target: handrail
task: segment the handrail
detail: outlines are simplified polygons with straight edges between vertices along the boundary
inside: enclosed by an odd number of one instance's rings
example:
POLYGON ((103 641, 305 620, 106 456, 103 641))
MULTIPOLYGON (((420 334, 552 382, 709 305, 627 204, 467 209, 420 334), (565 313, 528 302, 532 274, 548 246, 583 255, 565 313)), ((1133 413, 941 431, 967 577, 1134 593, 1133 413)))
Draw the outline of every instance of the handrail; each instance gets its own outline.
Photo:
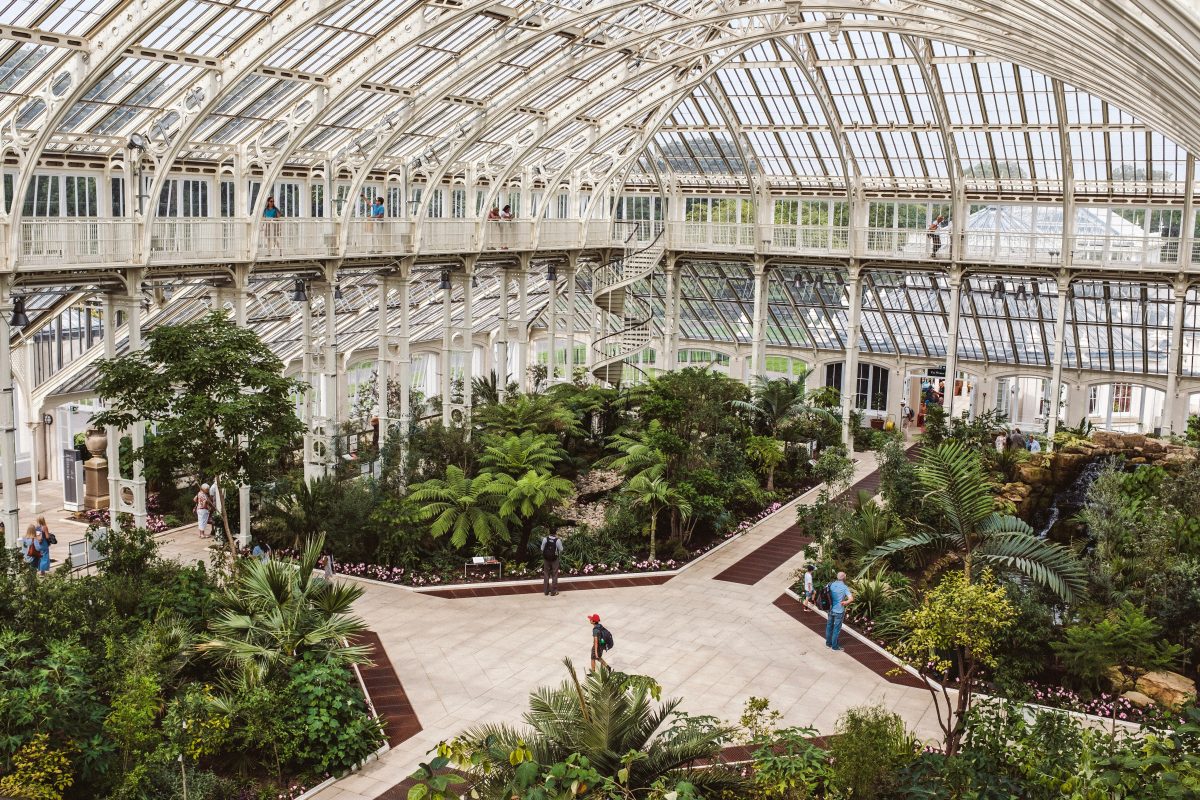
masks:
MULTIPOLYGON (((625 336, 630 331, 640 328, 647 328, 653 317, 652 305, 644 318, 635 320, 630 325, 628 319, 623 319, 621 329, 599 337, 591 342, 592 351, 601 358, 591 367, 593 374, 599 369, 605 368, 619 361, 623 361, 628 357, 628 353, 622 353, 616 356, 611 356, 606 352, 605 343, 619 336, 625 336)), ((593 275, 604 269, 608 268, 619 261, 624 265, 636 256, 658 247, 667 231, 665 224, 646 246, 593 268, 593 275)), ((593 292, 593 300, 599 295, 611 293, 626 276, 623 275, 611 284, 593 292)), ((620 221, 624 224, 631 224, 633 229, 626 242, 630 241, 640 228, 640 223, 635 221, 620 221)), ((635 364, 629 364, 644 376, 648 374, 635 364)))

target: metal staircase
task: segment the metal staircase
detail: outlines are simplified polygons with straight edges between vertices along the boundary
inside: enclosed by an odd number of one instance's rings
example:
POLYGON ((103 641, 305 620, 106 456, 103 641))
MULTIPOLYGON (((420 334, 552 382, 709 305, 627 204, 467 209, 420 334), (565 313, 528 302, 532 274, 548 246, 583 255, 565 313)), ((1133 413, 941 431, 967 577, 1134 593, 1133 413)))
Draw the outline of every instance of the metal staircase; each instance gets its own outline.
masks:
POLYGON ((596 379, 612 385, 618 384, 622 378, 626 359, 649 346, 651 341, 653 313, 648 305, 644 316, 629 316, 626 307, 627 290, 637 281, 650 277, 657 267, 665 250, 664 230, 660 228, 647 245, 638 240, 645 224, 639 222, 626 240, 625 252, 622 257, 594 271, 592 299, 594 304, 604 312, 622 318, 621 330, 600 337, 593 344, 593 360, 592 373, 596 379))

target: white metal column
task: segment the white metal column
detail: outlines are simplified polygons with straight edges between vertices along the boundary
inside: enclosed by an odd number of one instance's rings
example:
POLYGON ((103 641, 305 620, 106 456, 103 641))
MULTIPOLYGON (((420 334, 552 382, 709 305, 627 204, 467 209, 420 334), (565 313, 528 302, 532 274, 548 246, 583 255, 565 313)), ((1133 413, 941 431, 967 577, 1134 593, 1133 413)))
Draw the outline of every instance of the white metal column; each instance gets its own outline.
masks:
POLYGON ((679 279, 677 261, 674 253, 669 253, 666 258, 665 269, 664 320, 660 356, 662 360, 661 369, 665 371, 673 371, 677 365, 677 358, 675 350, 679 311, 679 298, 678 287, 679 279))
POLYGON ((0 518, 5 528, 5 546, 9 548, 16 547, 19 536, 19 504, 17 491, 16 462, 17 455, 15 394, 12 367, 11 337, 13 332, 8 323, 13 310, 10 293, 10 285, 7 279, 0 279, 0 481, 3 485, 3 512, 0 518))
MULTIPOLYGON (((234 291, 234 319, 237 326, 243 329, 248 329, 248 282, 249 272, 248 268, 238 267, 234 291)), ((243 480, 239 484, 238 490, 239 530, 236 544, 241 548, 250 544, 251 515, 250 511, 251 495, 249 483, 243 480)), ((248 436, 242 436, 239 445, 243 450, 247 450, 249 446, 248 436)))
POLYGON ((569 383, 574 380, 574 354, 576 342, 576 326, 577 314, 576 310, 577 296, 577 289, 576 284, 578 261, 578 251, 570 251, 568 256, 566 281, 567 285, 566 338, 566 379, 569 383))
MULTIPOLYGON (((1160 423, 1167 433, 1184 433, 1186 429, 1187 407, 1187 398, 1178 399, 1178 384, 1181 368, 1185 306, 1188 285, 1185 277, 1181 274, 1174 283, 1174 299, 1168 365, 1166 395, 1164 399, 1163 418, 1160 423)), ((1143 399, 1145 396, 1145 387, 1143 387, 1143 399)))
POLYGON ((393 279, 386 275, 379 275, 378 290, 377 324, 378 328, 377 339, 376 366, 377 417, 378 421, 379 441, 381 447, 386 443, 394 411, 390 406, 388 386, 392 379, 393 342, 390 334, 389 315, 389 297, 394 284, 393 279))
POLYGON ((1070 276, 1068 270, 1059 270, 1057 278, 1057 290, 1054 335, 1054 355, 1049 393, 1050 406, 1047 416, 1047 451, 1052 451, 1058 422, 1058 406, 1061 393, 1063 362, 1065 358, 1065 328, 1070 290, 1070 276))
POLYGON ((528 278, 529 262, 528 257, 522 257, 521 269, 517 276, 518 288, 518 311, 519 317, 518 340, 518 385, 524 390, 528 390, 529 342, 528 278))
POLYGON ((498 397, 501 403, 505 401, 509 372, 509 309, 508 296, 510 275, 506 266, 502 266, 498 273, 499 286, 498 291, 498 321, 497 340, 498 352, 496 374, 497 380, 498 397))
MULTIPOLYGON (((120 432, 113 424, 106 426, 107 445, 105 455, 108 468, 110 530, 120 531, 120 525, 117 512, 120 495, 120 467, 119 452, 120 432)), ((103 317, 104 321, 103 336, 104 357, 108 360, 116 357, 117 299, 111 293, 105 293, 103 304, 103 317)))
POLYGON ((454 282, 452 278, 443 291, 442 338, 442 343, 440 365, 440 379, 442 398, 442 421, 444 426, 449 427, 452 420, 451 395, 452 383, 451 370, 453 329, 452 328, 452 299, 454 282))
POLYGON ((314 351, 315 347, 311 301, 305 298, 301 303, 302 337, 302 381, 304 385, 301 397, 301 416, 304 427, 304 478, 306 482, 311 483, 324 474, 324 468, 317 460, 317 438, 313 428, 316 422, 314 411, 315 395, 315 386, 314 351))
POLYGON ((473 287, 475 261, 474 257, 467 257, 465 265, 465 271, 462 278, 463 294, 463 309, 460 330, 463 364, 462 376, 463 390, 463 425, 469 431, 469 420, 472 407, 472 387, 474 375, 473 302, 473 287))
POLYGON ((411 273, 409 264, 404 264, 397 286, 398 298, 398 305, 401 310, 401 329, 398 344, 398 356, 397 360, 400 395, 400 403, 399 416, 401 441, 406 443, 411 423, 411 382, 410 321, 409 296, 411 273))
POLYGON ((548 267, 547 280, 547 286, 548 296, 546 317, 548 330, 547 334, 549 351, 547 377, 548 384, 552 385, 556 382, 557 364, 558 318, 557 302, 559 282, 556 267, 548 267), (553 280, 549 279, 549 273, 551 269, 555 270, 553 280))
MULTIPOLYGON (((128 352, 132 354, 142 349, 142 307, 140 297, 140 270, 135 277, 131 277, 130 296, 125 298, 128 326, 128 352)), ((143 473, 144 463, 141 459, 133 459, 132 471, 133 518, 135 528, 145 528, 147 515, 146 481, 143 473)), ((133 451, 137 452, 144 446, 147 423, 143 421, 136 421, 130 430, 133 451)), ((116 498, 110 498, 110 508, 120 507, 116 498)), ((116 473, 120 479, 120 470, 118 461, 116 473)), ((110 476, 114 465, 110 463, 110 476)))
POLYGON ((766 329, 769 274, 767 270, 764 257, 756 255, 753 268, 754 280, 751 363, 751 377, 765 376, 766 372, 765 356, 766 344, 766 329))
POLYGON ((843 442, 849 452, 853 453, 853 437, 851 413, 856 407, 855 403, 857 383, 859 339, 861 320, 862 275, 860 266, 856 262, 852 262, 849 273, 847 287, 849 298, 849 308, 845 356, 842 383, 843 442))
POLYGON ((958 267, 952 267, 947 274, 950 292, 949 298, 946 355, 946 384, 944 397, 946 416, 951 418, 957 412, 954 406, 956 394, 959 330, 961 314, 961 293, 963 277, 962 272, 958 267))

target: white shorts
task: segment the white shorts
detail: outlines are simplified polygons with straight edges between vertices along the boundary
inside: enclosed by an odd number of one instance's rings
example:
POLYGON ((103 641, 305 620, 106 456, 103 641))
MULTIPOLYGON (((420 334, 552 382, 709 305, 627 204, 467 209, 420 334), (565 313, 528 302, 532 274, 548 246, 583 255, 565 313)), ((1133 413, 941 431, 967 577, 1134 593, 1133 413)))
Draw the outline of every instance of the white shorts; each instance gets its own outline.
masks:
POLYGON ((206 530, 208 526, 211 513, 209 509, 198 509, 197 511, 198 527, 202 532, 206 530))

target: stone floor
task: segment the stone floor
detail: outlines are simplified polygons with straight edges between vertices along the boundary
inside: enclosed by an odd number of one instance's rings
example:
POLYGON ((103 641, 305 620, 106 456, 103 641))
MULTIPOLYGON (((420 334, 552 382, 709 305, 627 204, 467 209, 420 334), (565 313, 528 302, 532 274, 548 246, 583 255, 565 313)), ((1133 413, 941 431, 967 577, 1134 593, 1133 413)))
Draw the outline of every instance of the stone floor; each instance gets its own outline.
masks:
MULTIPOLYGON (((610 661, 615 668, 654 676, 663 684, 665 695, 683 697, 683 710, 736 721, 749 696, 766 696, 783 715, 783 722, 831 733, 840 715, 851 706, 880 703, 896 711, 924 737, 938 734, 929 695, 925 690, 891 684, 844 654, 828 650, 819 636, 773 605, 804 558, 797 555, 751 586, 712 578, 793 524, 795 501, 757 526, 750 533, 716 551, 663 585, 564 593, 552 598, 540 594, 446 600, 399 587, 363 582, 365 594, 356 609, 379 636, 419 718, 423 730, 359 772, 340 780, 317 795, 322 800, 355 800, 376 797, 409 775, 437 742, 479 722, 519 722, 531 689, 565 679, 564 656, 585 669, 590 638, 587 614, 598 613, 617 639, 610 661)), ((207 545, 192 529, 164 537, 164 553, 182 560, 207 559, 207 545)), ((855 481, 876 468, 870 452, 856 464, 855 481)), ((817 492, 812 492, 795 502, 812 502, 817 492)))

